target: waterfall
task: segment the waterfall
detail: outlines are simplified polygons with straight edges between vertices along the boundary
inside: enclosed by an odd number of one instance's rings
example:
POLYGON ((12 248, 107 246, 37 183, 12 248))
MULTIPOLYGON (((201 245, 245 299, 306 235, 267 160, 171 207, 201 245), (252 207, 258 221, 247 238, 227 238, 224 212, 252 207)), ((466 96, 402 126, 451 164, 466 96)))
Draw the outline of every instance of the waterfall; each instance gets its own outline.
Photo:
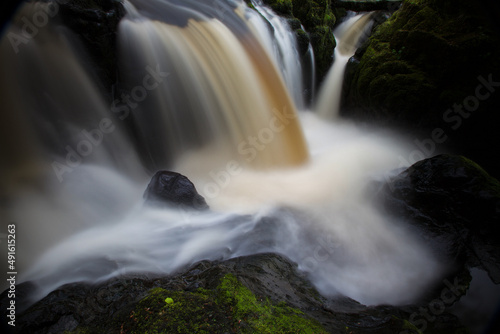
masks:
POLYGON ((349 59, 353 56, 360 44, 367 36, 373 22, 370 13, 366 13, 350 17, 336 28, 334 33, 337 43, 334 53, 334 63, 328 73, 324 83, 319 93, 316 109, 319 114, 325 118, 335 118, 339 114, 341 101, 342 90, 345 68, 349 59))
MULTIPOLYGON (((253 20, 260 36, 262 37, 263 43, 272 53, 280 69, 289 91, 294 98, 297 108, 301 109, 305 109, 304 92, 304 85, 305 81, 303 77, 302 63, 297 48, 297 44, 294 33, 289 29, 287 20, 277 15, 269 8, 265 6, 261 0, 253 0, 252 3, 257 12, 268 21, 272 29, 270 34, 267 27, 262 25, 262 19, 253 20)), ((312 53, 309 54, 312 60, 312 53)))
MULTIPOLYGON (((76 36, 63 26, 52 20, 16 52, 7 36, 2 38, 0 49, 0 94, 6 111, 1 114, 2 182, 0 210, 6 221, 17 225, 19 281, 34 281, 38 288, 31 296, 35 301, 65 283, 80 281, 98 282, 124 274, 145 273, 167 274, 203 259, 221 259, 264 252, 284 253, 302 269, 324 295, 345 295, 367 304, 403 304, 417 297, 437 275, 439 264, 409 232, 383 215, 365 193, 368 182, 399 165, 399 156, 408 152, 400 141, 370 133, 353 125, 323 121, 311 113, 297 112, 294 101, 302 101, 301 92, 296 51, 288 28, 268 9, 257 2, 265 21, 241 1, 131 0, 125 3, 127 14, 120 22, 118 34, 118 79, 111 102, 102 95, 76 36), (160 209, 143 206, 142 194, 153 172, 164 167, 189 176, 213 210, 194 213, 182 208, 160 209)), ((26 3, 5 34, 22 34, 23 19, 48 3, 26 3)))
POLYGON ((121 117, 127 117, 129 112, 137 125, 142 148, 149 151, 156 169, 169 165, 168 161, 191 149, 195 149, 209 142, 218 147, 218 151, 227 151, 229 156, 239 155, 252 165, 266 168, 300 164, 308 159, 300 126, 297 122, 295 106, 272 59, 244 18, 246 13, 241 4, 234 9, 227 5, 224 11, 200 14, 206 5, 188 1, 178 5, 160 2, 155 8, 155 16, 164 11, 164 17, 172 16, 183 21, 181 26, 157 19, 147 10, 149 2, 134 0, 128 6, 128 15, 121 21, 119 30, 121 63, 125 77, 121 91, 130 92, 142 85, 140 76, 126 77, 129 73, 138 73, 147 68, 159 68, 166 77, 158 86, 147 92, 147 100, 140 103, 132 110, 123 104, 114 110, 122 109, 121 117), (261 131, 268 128, 279 118, 290 117, 282 131, 261 131), (266 148, 255 155, 249 142, 254 138, 266 148), (156 145, 158 141, 166 143, 167 147, 156 145), (230 27, 240 21, 236 31, 230 27), (186 4, 190 4, 191 12, 185 9, 186 4), (153 114, 147 110, 161 110, 153 114))

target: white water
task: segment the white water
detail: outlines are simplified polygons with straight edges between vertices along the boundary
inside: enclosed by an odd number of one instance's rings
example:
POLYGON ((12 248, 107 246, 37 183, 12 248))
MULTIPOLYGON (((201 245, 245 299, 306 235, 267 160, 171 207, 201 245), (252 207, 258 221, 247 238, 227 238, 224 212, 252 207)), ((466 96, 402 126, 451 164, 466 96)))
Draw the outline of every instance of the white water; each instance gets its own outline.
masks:
POLYGON ((255 25, 257 32, 266 48, 273 51, 272 53, 276 62, 280 68, 283 78, 291 95, 293 96, 296 107, 302 110, 305 106, 303 81, 302 77, 303 73, 301 61, 297 49, 297 45, 294 33, 289 29, 287 20, 275 14, 270 8, 265 6, 261 0, 255 0, 251 2, 257 10, 270 24, 273 30, 270 35, 269 28, 262 24, 262 19, 255 14, 255 19, 250 21, 256 23, 255 25))
POLYGON ((316 109, 319 115, 328 119, 334 119, 339 115, 340 109, 343 80, 346 66, 349 60, 355 53, 360 44, 368 37, 372 24, 370 13, 366 13, 352 16, 339 25, 334 32, 337 43, 334 53, 334 62, 328 73, 324 83, 319 93, 316 109))
POLYGON ((1 207, 9 221, 17 224, 20 281, 35 281, 39 287, 35 300, 64 283, 79 281, 98 281, 126 273, 169 273, 202 259, 218 259, 270 251, 281 253, 298 263, 323 294, 344 294, 366 304, 405 303, 415 298, 438 274, 438 265, 422 246, 397 223, 389 220, 373 207, 366 190, 367 183, 399 165, 399 156, 406 152, 393 138, 380 136, 344 122, 328 123, 309 113, 297 113, 276 67, 279 59, 272 60, 272 51, 254 34, 259 23, 241 4, 206 8, 205 2, 135 0, 127 6, 129 14, 120 24, 121 91, 131 92, 144 81, 147 65, 169 74, 135 107, 128 107, 137 132, 131 137, 113 110, 123 99, 108 108, 67 41, 73 39, 59 28, 51 28, 30 42, 29 48, 15 55, 4 37, 1 50, 2 96, 6 98, 8 108, 19 112, 1 115, 0 124, 8 126, 0 144, 7 149, 10 158, 2 165, 3 201, 1 207), (188 175, 213 210, 205 213, 168 209, 154 209, 143 206, 142 195, 150 176, 143 166, 170 169, 188 175), (82 142, 81 131, 92 129, 106 117, 112 119, 116 129, 104 135, 102 142, 59 180, 52 169, 54 160, 65 164, 66 146, 77 147, 82 142), (60 126, 59 133, 50 128, 60 126))

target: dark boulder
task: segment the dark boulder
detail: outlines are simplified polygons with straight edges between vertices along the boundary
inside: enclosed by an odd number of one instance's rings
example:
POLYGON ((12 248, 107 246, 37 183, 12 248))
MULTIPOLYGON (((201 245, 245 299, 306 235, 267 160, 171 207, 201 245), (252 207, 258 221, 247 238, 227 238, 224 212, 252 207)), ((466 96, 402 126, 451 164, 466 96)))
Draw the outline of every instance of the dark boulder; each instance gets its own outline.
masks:
POLYGON ((176 172, 166 171, 158 171, 152 178, 144 194, 144 198, 147 204, 165 206, 185 208, 200 210, 205 210, 209 208, 204 198, 198 193, 194 184, 185 176, 176 172))
POLYGON ((479 166, 470 160, 461 156, 447 155, 439 155, 432 158, 418 162, 391 179, 383 187, 379 195, 388 212, 411 223, 438 254, 455 261, 457 265, 469 267, 479 267, 487 271, 493 282, 500 283, 500 236, 497 229, 500 224, 500 182, 489 175, 479 166))

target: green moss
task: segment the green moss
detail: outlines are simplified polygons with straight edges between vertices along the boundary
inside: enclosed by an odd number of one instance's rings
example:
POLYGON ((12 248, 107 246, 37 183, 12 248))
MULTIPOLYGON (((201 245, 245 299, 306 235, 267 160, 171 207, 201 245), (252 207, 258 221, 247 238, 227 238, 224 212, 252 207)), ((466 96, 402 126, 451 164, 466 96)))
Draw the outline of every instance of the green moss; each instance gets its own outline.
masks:
MULTIPOLYGON (((307 48, 310 42, 314 51, 314 55, 316 67, 316 76, 318 83, 324 78, 332 63, 333 59, 333 52, 336 45, 335 39, 333 36, 333 28, 336 22, 336 17, 332 8, 332 0, 263 0, 264 3, 280 15, 289 18, 292 29, 296 32, 300 50, 302 55, 306 54, 307 48)), ((251 5, 249 0, 247 4, 251 5)))
POLYGON ((407 320, 403 320, 402 330, 407 330, 411 331, 411 333, 419 334, 423 334, 417 327, 407 320))
POLYGON ((268 300, 260 300, 238 281, 235 276, 227 274, 223 279, 218 289, 226 302, 234 302, 235 306, 234 310, 234 314, 238 319, 243 320, 249 324, 252 329, 247 332, 268 333, 326 333, 319 323, 311 319, 307 319, 302 311, 287 306, 284 302, 274 305, 268 300))
POLYGON ((460 158, 463 162, 463 164, 468 171, 469 169, 469 174, 476 180, 480 180, 483 182, 479 182, 475 190, 475 191, 485 193, 483 192, 488 192, 493 197, 500 199, 500 182, 495 178, 489 175, 480 165, 473 161, 461 155, 460 158))
POLYGON ((264 0, 262 1, 277 13, 281 15, 288 16, 292 16, 292 6, 293 8, 292 0, 264 0))
MULTIPOLYGON (((424 131, 449 125, 443 123, 443 112, 456 103, 460 103, 473 92, 478 83, 478 74, 491 73, 495 76, 500 76, 500 40, 491 23, 478 10, 478 6, 474 2, 462 0, 425 0, 413 1, 405 0, 400 8, 387 20, 378 26, 367 43, 358 54, 359 61, 348 73, 345 111, 353 110, 352 116, 381 122, 385 125, 414 128, 416 124, 424 131)), ((498 102, 491 99, 480 104, 484 113, 476 116, 475 122, 482 122, 486 125, 480 126, 470 123, 460 131, 473 131, 467 137, 480 138, 480 134, 491 121, 497 119, 498 102)), ((462 143, 469 145, 470 140, 463 137, 464 132, 455 132, 450 134, 449 144, 463 147, 462 143)), ((461 149, 460 153, 471 155, 470 151, 465 151, 461 149)))
POLYGON ((267 300, 260 300, 237 280, 235 276, 228 274, 222 278, 219 286, 213 290, 198 289, 194 292, 178 291, 172 291, 160 288, 152 289, 147 297, 143 298, 136 306, 128 318, 121 326, 120 331, 127 333, 153 334, 158 333, 222 333, 226 332, 247 333, 326 333, 318 322, 307 318, 301 311, 290 307, 283 303, 276 305, 267 300), (164 301, 169 297, 175 302, 168 304, 164 301))
POLYGON ((198 290, 195 292, 175 291, 171 291, 160 288, 156 288, 150 291, 149 295, 140 301, 130 315, 130 317, 121 327, 128 333, 139 333, 143 334, 164 333, 207 333, 232 331, 235 326, 235 322, 231 315, 229 305, 220 305, 209 291, 203 290, 198 290), (169 304, 164 301, 170 297, 174 302, 169 304))
POLYGON ((318 83, 322 80, 331 66, 333 59, 333 52, 336 45, 335 39, 333 36, 333 28, 336 22, 336 18, 332 9, 331 0, 292 0, 293 5, 292 10, 293 16, 299 19, 308 34, 314 53, 318 83))

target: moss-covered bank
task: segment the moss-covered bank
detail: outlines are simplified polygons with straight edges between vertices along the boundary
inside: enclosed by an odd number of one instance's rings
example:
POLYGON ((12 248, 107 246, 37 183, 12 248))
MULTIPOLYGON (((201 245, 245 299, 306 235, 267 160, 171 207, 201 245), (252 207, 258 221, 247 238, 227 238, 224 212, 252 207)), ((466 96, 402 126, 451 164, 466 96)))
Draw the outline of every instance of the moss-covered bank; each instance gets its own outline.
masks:
POLYGON ((488 1, 414 0, 405 0, 401 8, 385 23, 379 26, 365 46, 358 51, 357 60, 350 63, 347 73, 344 115, 360 119, 371 120, 385 125, 400 126, 410 129, 421 139, 435 128, 442 128, 446 135, 446 146, 451 147, 481 163, 491 173, 496 173, 500 165, 487 158, 500 142, 497 125, 500 120, 500 92, 494 92, 500 79, 500 42, 498 27, 489 10, 488 1), (493 87, 484 84, 485 81, 494 82, 493 87), (477 87, 482 84, 483 88, 479 90, 479 97, 477 87))

